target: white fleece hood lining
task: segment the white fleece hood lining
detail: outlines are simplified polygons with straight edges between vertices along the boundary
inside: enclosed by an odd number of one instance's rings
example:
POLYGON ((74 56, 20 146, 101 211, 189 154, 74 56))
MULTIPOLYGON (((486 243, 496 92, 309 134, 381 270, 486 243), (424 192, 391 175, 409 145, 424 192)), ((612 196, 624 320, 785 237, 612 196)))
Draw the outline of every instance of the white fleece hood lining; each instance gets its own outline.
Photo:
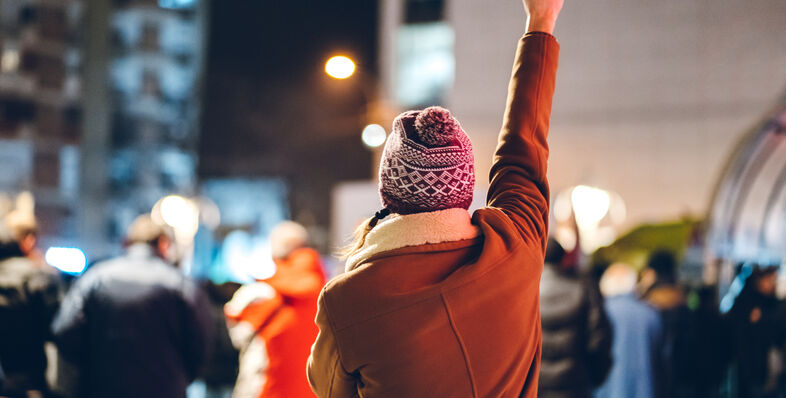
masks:
POLYGON ((372 256, 384 252, 404 247, 457 241, 471 239, 481 236, 478 228, 472 224, 469 212, 464 209, 453 208, 438 211, 403 215, 393 214, 380 221, 367 235, 363 246, 346 260, 345 271, 350 271, 356 268, 372 256))

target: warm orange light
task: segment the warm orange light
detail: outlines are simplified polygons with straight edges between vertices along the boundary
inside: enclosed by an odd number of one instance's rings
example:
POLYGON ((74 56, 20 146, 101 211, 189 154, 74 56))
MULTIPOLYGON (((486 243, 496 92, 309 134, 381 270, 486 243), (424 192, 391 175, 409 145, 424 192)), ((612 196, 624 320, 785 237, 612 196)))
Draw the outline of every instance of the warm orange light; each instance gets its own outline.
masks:
POLYGON ((348 78, 353 75, 355 68, 355 63, 349 58, 345 56, 333 56, 326 62, 325 67, 325 72, 330 76, 337 79, 344 79, 348 78))

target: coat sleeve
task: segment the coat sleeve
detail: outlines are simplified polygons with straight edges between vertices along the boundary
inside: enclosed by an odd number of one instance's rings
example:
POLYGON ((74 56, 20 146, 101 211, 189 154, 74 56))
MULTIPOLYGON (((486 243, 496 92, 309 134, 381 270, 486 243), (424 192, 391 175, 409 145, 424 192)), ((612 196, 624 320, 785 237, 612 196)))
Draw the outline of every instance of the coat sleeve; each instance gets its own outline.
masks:
POLYGON ((91 273, 87 273, 75 282, 66 295, 52 323, 52 330, 53 338, 58 349, 58 353, 70 362, 81 363, 79 356, 84 353, 87 345, 87 321, 86 312, 94 287, 98 283, 91 273))
POLYGON ((36 273, 27 283, 26 289, 30 296, 30 303, 36 316, 35 331, 42 331, 47 340, 51 338, 51 326, 62 299, 62 293, 60 279, 55 275, 41 271, 36 273))
POLYGON ((307 376, 312 389, 319 398, 353 398, 358 396, 356 376, 346 371, 342 364, 338 347, 325 303, 324 290, 319 299, 316 321, 319 328, 319 333, 314 344, 308 361, 307 376))
POLYGON ((548 221, 549 189, 546 177, 548 154, 547 140, 558 58, 559 46, 552 35, 540 32, 529 32, 520 40, 508 92, 507 103, 501 131, 490 174, 490 183, 487 201, 488 206, 500 208, 509 216, 525 239, 537 241, 545 249, 548 221))

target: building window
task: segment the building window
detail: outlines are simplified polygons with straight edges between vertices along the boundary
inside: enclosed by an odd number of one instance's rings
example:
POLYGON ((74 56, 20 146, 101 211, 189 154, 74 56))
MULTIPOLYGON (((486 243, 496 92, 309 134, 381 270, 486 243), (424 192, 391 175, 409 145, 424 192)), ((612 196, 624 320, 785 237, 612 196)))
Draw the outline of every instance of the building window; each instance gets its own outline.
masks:
POLYGON ((453 51, 454 41, 454 33, 452 28, 444 22, 433 22, 403 25, 399 28, 397 44, 398 60, 395 92, 397 103, 403 107, 421 107, 443 103, 443 98, 453 83, 455 71, 455 59, 453 51))
POLYGON ((423 23, 440 21, 444 19, 444 0, 407 0, 405 7, 405 23, 423 23))

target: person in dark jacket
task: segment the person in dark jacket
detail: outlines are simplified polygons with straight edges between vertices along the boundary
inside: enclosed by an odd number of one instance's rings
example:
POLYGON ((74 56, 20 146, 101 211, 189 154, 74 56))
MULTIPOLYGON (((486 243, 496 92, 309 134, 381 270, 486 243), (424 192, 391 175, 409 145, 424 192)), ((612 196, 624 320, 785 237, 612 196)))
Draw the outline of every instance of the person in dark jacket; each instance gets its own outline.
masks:
POLYGON ((578 275, 575 266, 562 264, 566 253, 559 243, 552 238, 547 245, 544 270, 541 278, 540 303, 543 334, 542 358, 538 397, 577 398, 590 397, 592 390, 604 381, 612 364, 611 353, 612 333, 610 324, 603 307, 603 300, 595 283, 578 275))
POLYGON ((658 311, 662 319, 663 331, 663 343, 660 354, 661 358, 659 373, 660 393, 662 397, 677 398, 691 398, 695 396, 695 392, 691 388, 696 369, 692 364, 695 361, 702 361, 702 358, 697 358, 696 344, 691 341, 690 334, 693 322, 693 316, 687 306, 687 300, 683 287, 679 285, 677 278, 677 260, 672 252, 664 249, 658 249, 651 254, 648 260, 647 267, 642 276, 642 284, 644 288, 641 299, 646 302, 658 311))
POLYGON ((778 365, 774 363, 783 342, 783 323, 779 300, 775 296, 778 267, 764 267, 755 266, 746 281, 745 285, 727 316, 732 336, 734 370, 736 374, 738 396, 742 398, 763 398, 780 397, 779 393, 783 390, 783 386, 779 385, 783 364, 782 359, 778 365))
POLYGON ((211 344, 211 355, 203 371, 201 378, 205 383, 206 389, 206 398, 214 398, 231 397, 238 370, 238 350, 234 348, 229 333, 224 312, 224 306, 241 285, 230 281, 219 285, 207 280, 201 282, 202 287, 207 294, 211 307, 211 316, 213 323, 213 340, 211 344))
POLYGON ((62 357, 77 367, 80 377, 77 389, 79 397, 110 397, 185 398, 187 385, 195 379, 204 363, 211 338, 210 307, 201 289, 165 260, 170 247, 170 239, 166 230, 153 222, 149 216, 141 216, 130 227, 127 242, 129 246, 125 256, 97 264, 78 280, 67 295, 53 325, 55 340, 62 357))
POLYGON ((699 288, 696 294, 697 300, 697 307, 693 312, 685 343, 691 346, 691 356, 687 364, 683 365, 690 369, 688 377, 690 387, 684 396, 697 397, 716 398, 720 396, 720 390, 727 368, 731 351, 728 343, 731 339, 731 335, 726 324, 718 311, 717 287, 708 285, 699 288))
POLYGON ((25 255, 17 239, 17 235, 4 221, 0 226, 0 357, 5 375, 4 385, 0 390, 0 397, 11 397, 44 396, 48 393, 45 377, 47 365, 44 344, 50 337, 49 326, 58 307, 60 296, 59 281, 56 275, 44 271, 33 264, 25 255))

